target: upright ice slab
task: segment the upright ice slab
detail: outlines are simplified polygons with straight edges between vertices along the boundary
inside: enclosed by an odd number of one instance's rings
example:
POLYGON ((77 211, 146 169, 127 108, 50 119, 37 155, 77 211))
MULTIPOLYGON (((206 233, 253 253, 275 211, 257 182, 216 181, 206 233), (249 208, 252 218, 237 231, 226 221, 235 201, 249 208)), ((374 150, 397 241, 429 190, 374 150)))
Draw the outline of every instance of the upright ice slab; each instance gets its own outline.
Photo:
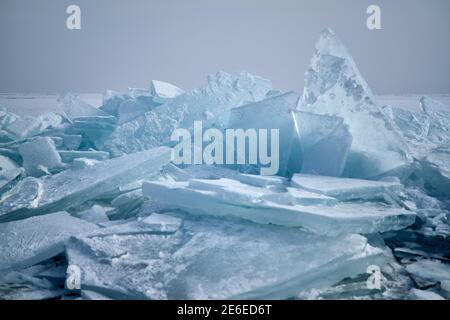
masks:
POLYGON ((450 148, 441 147, 443 148, 438 148, 432 151, 422 160, 421 165, 421 170, 422 171, 418 170, 417 174, 421 176, 429 193, 436 196, 445 197, 450 197, 450 148))
POLYGON ((305 76, 305 89, 299 106, 302 110, 322 114, 336 115, 342 117, 349 128, 353 141, 344 175, 356 178, 368 178, 380 175, 405 164, 410 161, 408 149, 397 130, 394 122, 377 106, 372 93, 359 71, 352 57, 331 30, 326 30, 321 33, 311 65, 305 76))
POLYGON ((49 173, 49 170, 62 166, 61 158, 56 149, 54 143, 52 139, 48 137, 40 137, 32 140, 28 142, 23 144, 19 147, 19 151, 22 157, 23 161, 23 166, 25 169, 28 176, 40 177, 41 176, 49 173))
POLYGON ((349 131, 348 126, 344 124, 343 118, 298 111, 292 113, 300 141, 301 149, 301 156, 299 157, 290 159, 291 163, 298 162, 302 169, 298 172, 328 176, 341 176, 343 172, 351 146, 353 138, 349 131))
POLYGON ((0 195, 11 187, 16 179, 24 173, 23 168, 18 167, 17 164, 7 157, 0 155, 0 195))
MULTIPOLYGON (((274 153, 279 152, 279 170, 275 173, 282 176, 288 175, 294 171, 295 173, 295 168, 289 168, 289 163, 290 157, 295 157, 295 152, 300 152, 300 148, 298 142, 298 137, 292 116, 292 111, 295 107, 298 97, 295 93, 292 92, 270 97, 261 101, 232 109, 229 122, 227 128, 232 129, 241 129, 246 130, 251 129, 255 129, 257 134, 262 129, 267 130, 267 134, 266 141, 262 141, 258 136, 258 143, 268 143, 267 155, 274 155, 274 153), (270 138, 272 129, 279 130, 279 149, 271 150, 270 146, 275 144, 270 138)), ((250 156, 250 150, 246 149, 245 155, 247 163, 250 156)), ((257 167, 263 167, 268 166, 259 163, 257 167)), ((258 150, 260 153, 263 149, 258 144, 258 150)))
POLYGON ((59 212, 43 216, 33 217, 18 221, 3 223, 0 224, 0 243, 2 243, 2 250, 0 250, 0 271, 12 269, 21 269, 43 261, 64 252, 64 241, 70 237, 75 235, 79 236, 93 232, 99 228, 96 225, 71 216, 65 212, 59 212))
POLYGON ((428 139, 432 142, 439 144, 450 144, 450 112, 448 107, 428 97, 422 97, 420 102, 423 112, 429 117, 428 139))
POLYGON ((81 284, 83 289, 96 291, 112 298, 155 299, 284 299, 295 297, 301 290, 326 287, 338 282, 345 277, 365 272, 370 264, 384 265, 386 258, 380 250, 370 246, 364 237, 357 235, 349 235, 336 238, 317 236, 293 229, 259 225, 250 223, 211 219, 191 219, 186 216, 183 225, 177 233, 170 235, 143 234, 72 238, 68 244, 67 253, 70 263, 80 267, 82 276, 81 284))
POLYGON ((169 145, 171 135, 175 128, 191 129, 196 121, 201 121, 205 123, 211 120, 211 125, 225 126, 228 122, 228 116, 230 109, 251 102, 262 100, 271 88, 269 81, 244 72, 234 75, 220 72, 208 77, 208 84, 201 88, 178 96, 166 104, 157 107, 132 121, 122 124, 115 129, 109 137, 100 140, 95 144, 102 150, 109 151, 115 156, 145 150, 156 146, 169 145))
POLYGON ((48 213, 75 206, 101 195, 112 191, 121 186, 152 174, 170 161, 171 152, 169 148, 161 147, 105 161, 81 169, 77 168, 69 169, 53 176, 46 176, 40 179, 30 177, 21 181, 11 190, 3 196, 0 202, 0 222, 20 219, 29 216, 48 213))

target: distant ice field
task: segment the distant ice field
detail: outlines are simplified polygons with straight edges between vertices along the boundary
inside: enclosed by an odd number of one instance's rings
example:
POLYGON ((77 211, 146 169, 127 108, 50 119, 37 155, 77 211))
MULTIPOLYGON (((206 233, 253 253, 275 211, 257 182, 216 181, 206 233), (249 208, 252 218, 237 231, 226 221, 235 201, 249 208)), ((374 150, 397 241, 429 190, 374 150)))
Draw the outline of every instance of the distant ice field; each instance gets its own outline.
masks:
MULTIPOLYGON (((26 115, 37 116, 43 113, 58 111, 58 106, 57 102, 58 96, 57 94, 40 94, 8 93, 0 93, 0 107, 5 107, 9 111, 17 114, 21 116, 26 115)), ((377 95, 377 100, 381 106, 386 105, 401 108, 416 112, 420 110, 420 105, 419 101, 422 96, 425 95, 444 104, 450 111, 450 94, 425 94, 421 95, 417 94, 408 94, 406 95, 377 95)), ((80 99, 96 107, 102 106, 102 94, 90 93, 88 94, 84 93, 82 94, 76 94, 80 99)))
MULTIPOLYGON (((59 111, 57 99, 58 101, 59 94, 35 94, 31 93, 27 94, 21 93, 0 93, 0 107, 5 107, 9 111, 21 116, 27 115, 36 116, 46 112, 52 112, 59 111)), ((102 94, 76 94, 80 99, 96 107, 102 106, 102 94)))

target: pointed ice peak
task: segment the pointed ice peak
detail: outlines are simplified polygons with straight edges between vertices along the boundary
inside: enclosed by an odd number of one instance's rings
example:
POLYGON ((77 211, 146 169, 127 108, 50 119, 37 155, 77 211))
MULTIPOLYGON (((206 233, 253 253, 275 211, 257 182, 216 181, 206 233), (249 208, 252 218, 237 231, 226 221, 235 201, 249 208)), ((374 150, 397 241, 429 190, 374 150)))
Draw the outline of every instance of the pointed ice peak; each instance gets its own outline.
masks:
POLYGON ((386 115, 376 102, 373 94, 358 69, 352 57, 346 48, 332 30, 326 29, 321 34, 310 66, 305 75, 305 85, 303 94, 298 106, 303 111, 332 115, 341 117, 348 126, 353 139, 351 149, 344 174, 345 176, 359 178, 368 178, 377 176, 405 164, 410 160, 408 148, 402 139, 393 120, 386 115))
POLYGON ((368 100, 375 105, 375 100, 372 92, 360 72, 350 53, 341 41, 331 29, 325 29, 321 33, 318 41, 316 45, 316 50, 311 62, 311 67, 305 72, 305 87, 301 103, 303 107, 312 105, 321 98, 327 100, 327 97, 331 97, 337 103, 348 101, 354 104, 368 100))
POLYGON ((316 49, 319 54, 326 54, 331 55, 345 59, 349 56, 349 54, 346 48, 334 32, 334 31, 329 28, 325 28, 320 34, 318 42, 316 44, 316 49))

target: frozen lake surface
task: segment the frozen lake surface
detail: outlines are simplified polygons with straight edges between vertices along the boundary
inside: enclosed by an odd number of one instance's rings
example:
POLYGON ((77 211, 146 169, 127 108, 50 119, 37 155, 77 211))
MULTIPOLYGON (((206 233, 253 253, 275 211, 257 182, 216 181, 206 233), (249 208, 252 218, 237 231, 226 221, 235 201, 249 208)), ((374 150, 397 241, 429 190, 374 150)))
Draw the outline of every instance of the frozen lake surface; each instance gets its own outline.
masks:
MULTIPOLYGON (((54 112, 59 110, 57 101, 59 94, 21 93, 0 93, 0 107, 6 107, 9 111, 17 114, 21 116, 26 115, 37 116, 46 112, 54 112)), ((424 95, 428 96, 442 103, 450 109, 450 94, 407 94, 405 95, 377 95, 376 97, 380 105, 388 105, 394 107, 398 107, 416 112, 420 110, 420 98, 424 95)), ((76 95, 82 100, 96 107, 102 106, 102 94, 98 93, 82 93, 76 95)))
MULTIPOLYGON (((58 102, 57 102, 59 95, 57 94, 22 93, 0 93, 0 107, 6 107, 9 111, 21 116, 26 115, 37 116, 46 112, 55 112, 59 111, 58 102)), ((102 103, 102 94, 76 94, 80 99, 94 106, 99 107, 102 103)))

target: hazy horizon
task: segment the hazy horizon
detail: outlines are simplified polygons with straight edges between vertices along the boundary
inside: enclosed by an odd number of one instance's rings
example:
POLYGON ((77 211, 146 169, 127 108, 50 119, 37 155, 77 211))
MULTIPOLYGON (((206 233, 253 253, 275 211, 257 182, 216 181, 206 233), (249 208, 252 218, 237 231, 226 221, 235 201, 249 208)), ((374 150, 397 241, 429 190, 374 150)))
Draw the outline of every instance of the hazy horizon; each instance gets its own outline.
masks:
POLYGON ((70 91, 80 93, 102 93, 107 89, 122 91, 129 87, 147 88, 152 78, 169 82, 187 90, 203 85, 208 74, 222 70, 230 73, 245 70, 272 81, 274 88, 302 92, 303 77, 314 51, 314 46, 322 29, 329 27, 333 29, 352 54, 363 76, 376 94, 450 94, 450 38, 447 33, 450 28, 450 0, 340 0, 299 1, 295 0, 189 0, 129 0, 74 0, 70 1, 40 0, 1 0, 0 5, 0 39, 2 46, 0 53, 0 93, 58 93, 70 91), (82 30, 68 30, 66 26, 66 7, 71 4, 80 5, 82 13, 82 30), (366 26, 366 9, 371 3, 381 6, 382 30, 368 30, 366 26))

